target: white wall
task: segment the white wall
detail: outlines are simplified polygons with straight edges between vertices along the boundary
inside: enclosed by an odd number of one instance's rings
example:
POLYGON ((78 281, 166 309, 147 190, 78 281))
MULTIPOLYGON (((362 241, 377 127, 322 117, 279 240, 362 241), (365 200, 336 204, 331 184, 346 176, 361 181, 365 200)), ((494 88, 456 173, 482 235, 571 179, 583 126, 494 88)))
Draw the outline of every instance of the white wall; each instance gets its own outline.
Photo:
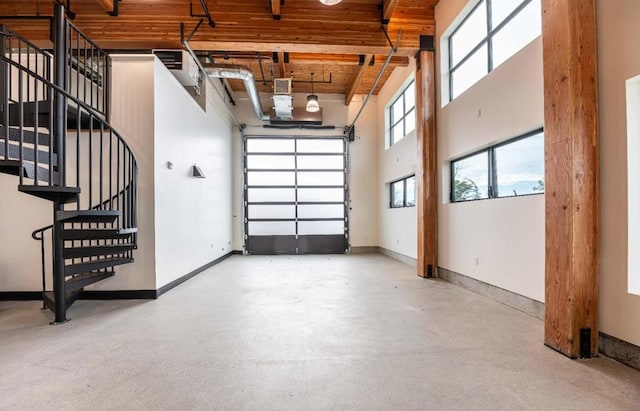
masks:
MULTIPOLYGON (((51 224, 53 220, 53 207, 51 202, 18 192, 19 177, 0 173, 0 234, 0 292, 9 291, 36 291, 41 289, 41 278, 40 243, 31 238, 31 231, 51 224)), ((50 230, 46 234, 47 260, 47 268, 51 266, 50 254, 51 244, 50 230)), ((51 271, 49 268, 47 279, 49 289, 52 285, 51 271)))
MULTIPOLYGON (((640 267, 627 266, 627 255, 638 254, 640 250, 628 248, 627 234, 634 228, 628 226, 630 220, 637 219, 638 209, 627 208, 627 191, 638 191, 638 182, 627 178, 627 114, 625 84, 627 79, 640 75, 640 51, 637 46, 637 40, 640 36, 640 3, 636 0, 597 0, 598 66, 599 78, 600 143, 600 328, 602 332, 640 346, 640 296, 628 293, 628 276, 640 276, 640 267)), ((637 153, 631 153, 631 161, 638 161, 637 153)), ((640 115, 636 110, 634 116, 640 115)))
MULTIPOLYGON (((368 246, 376 246, 378 229, 375 199, 372 193, 375 189, 375 174, 376 160, 373 147, 375 143, 375 128, 370 109, 365 112, 356 129, 356 141, 349 143, 350 163, 350 209, 349 213, 350 223, 350 243, 351 247, 368 246)), ((336 94, 319 94, 319 100, 323 113, 323 126, 334 125, 334 130, 276 129, 263 128, 263 123, 256 118, 251 104, 244 92, 236 92, 237 105, 234 109, 234 113, 240 122, 247 125, 244 131, 244 135, 277 135, 294 136, 298 135, 315 136, 343 136, 344 127, 355 113, 344 104, 344 96, 336 94)), ((233 245, 235 250, 243 250, 243 231, 242 148, 242 135, 238 132, 234 132, 233 147, 234 174, 233 179, 233 224, 234 236, 233 245)), ((293 93, 293 107, 302 107, 306 102, 306 94, 293 93)), ((273 105, 268 94, 263 94, 261 97, 264 110, 270 109, 273 105)))
MULTIPOLYGON (((484 200, 465 203, 449 203, 449 177, 448 169, 450 160, 541 127, 544 119, 542 59, 541 38, 538 38, 454 100, 443 107, 439 92, 436 112, 439 198, 438 217, 438 266, 463 274, 539 301, 544 301, 544 195, 484 200)), ((441 45, 442 35, 469 2, 462 0, 446 0, 438 3, 435 16, 437 21, 436 44, 441 45)), ((441 77, 441 47, 437 47, 436 60, 437 79, 441 77)))
POLYGON ((417 163, 417 143, 415 130, 393 145, 386 149, 385 142, 388 128, 387 109, 388 105, 402 92, 403 88, 415 75, 415 62, 412 58, 410 65, 405 68, 396 68, 380 91, 377 97, 377 123, 378 127, 377 140, 378 170, 377 198, 379 225, 379 246, 388 250, 413 258, 417 258, 417 207, 390 208, 390 182, 415 174, 417 163))
POLYGON ((155 63, 154 117, 155 143, 155 218, 156 284, 158 288, 232 251, 232 141, 231 120, 211 86, 207 81, 207 112, 203 110, 158 59, 155 63), (196 178, 192 176, 192 167, 195 163, 201 168, 206 178, 196 178), (167 161, 173 164, 172 170, 167 167, 167 161))
POLYGON ((155 64, 153 55, 112 55, 112 66, 111 124, 127 142, 135 154, 139 169, 138 192, 138 249, 134 251, 134 263, 116 267, 116 276, 92 285, 87 289, 102 290, 143 290, 156 289, 155 235, 154 224, 155 219, 154 188, 155 184, 154 173, 154 76, 155 64))

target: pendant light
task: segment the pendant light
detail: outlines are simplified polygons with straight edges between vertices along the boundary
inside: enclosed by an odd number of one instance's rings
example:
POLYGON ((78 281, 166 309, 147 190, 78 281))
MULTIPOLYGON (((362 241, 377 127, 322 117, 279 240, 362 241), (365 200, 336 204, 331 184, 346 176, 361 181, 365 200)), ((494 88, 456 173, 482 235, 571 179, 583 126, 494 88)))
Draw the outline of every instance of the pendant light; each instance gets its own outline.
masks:
POLYGON ((332 6, 337 4, 341 2, 343 0, 320 0, 321 3, 328 6, 332 6))
POLYGON ((320 108, 318 101, 318 96, 314 94, 313 81, 314 73, 311 73, 311 78, 312 94, 308 95, 307 98, 306 111, 309 112, 317 112, 321 109, 320 108))

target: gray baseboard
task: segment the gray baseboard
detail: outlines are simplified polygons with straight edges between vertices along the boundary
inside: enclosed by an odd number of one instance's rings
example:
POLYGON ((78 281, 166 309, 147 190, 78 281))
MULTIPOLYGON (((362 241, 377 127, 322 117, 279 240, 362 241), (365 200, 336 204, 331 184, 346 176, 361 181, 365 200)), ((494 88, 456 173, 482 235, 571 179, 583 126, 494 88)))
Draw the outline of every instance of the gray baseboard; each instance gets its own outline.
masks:
POLYGON ((599 352, 617 361, 635 369, 640 370, 640 347, 604 333, 600 332, 599 335, 599 352))
POLYGON ((380 253, 380 248, 377 246, 356 246, 350 248, 350 254, 375 254, 380 253))
POLYGON ((379 253, 380 253, 387 256, 409 265, 415 267, 417 267, 417 261, 415 258, 409 257, 400 253, 381 247, 379 247, 379 253))
POLYGON ((452 271, 446 269, 438 266, 438 277, 452 283, 477 293, 495 300, 499 302, 540 319, 544 320, 544 303, 532 299, 495 286, 452 271))

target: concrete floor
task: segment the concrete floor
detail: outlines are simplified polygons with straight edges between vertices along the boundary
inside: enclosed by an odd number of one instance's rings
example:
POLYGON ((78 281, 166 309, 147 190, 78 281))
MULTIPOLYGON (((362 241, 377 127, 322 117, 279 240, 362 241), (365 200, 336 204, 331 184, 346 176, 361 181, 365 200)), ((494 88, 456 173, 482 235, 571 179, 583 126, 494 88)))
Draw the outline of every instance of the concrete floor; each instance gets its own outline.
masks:
POLYGON ((197 409, 398 410, 451 409, 640 410, 640 373, 606 358, 572 361, 542 345, 543 322, 486 298, 441 281, 421 280, 410 267, 381 255, 351 256, 257 257, 234 256, 154 301, 78 301, 70 310, 71 322, 61 326, 48 326, 52 314, 39 311, 39 302, 0 302, 0 409, 7 409, 197 409))

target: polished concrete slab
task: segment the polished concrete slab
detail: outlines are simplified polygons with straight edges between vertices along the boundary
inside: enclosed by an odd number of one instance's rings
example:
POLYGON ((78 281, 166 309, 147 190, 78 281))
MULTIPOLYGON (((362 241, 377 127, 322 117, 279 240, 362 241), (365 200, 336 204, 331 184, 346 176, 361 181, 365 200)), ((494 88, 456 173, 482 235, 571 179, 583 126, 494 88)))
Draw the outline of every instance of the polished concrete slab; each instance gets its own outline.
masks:
POLYGON ((70 310, 71 323, 50 327, 51 313, 39 310, 38 302, 0 302, 0 410, 79 409, 362 410, 476 410, 474 409, 640 410, 640 373, 605 357, 573 362, 542 345, 543 324, 540 320, 446 282, 418 278, 411 267, 381 255, 287 257, 234 256, 154 301, 78 301, 70 310))

